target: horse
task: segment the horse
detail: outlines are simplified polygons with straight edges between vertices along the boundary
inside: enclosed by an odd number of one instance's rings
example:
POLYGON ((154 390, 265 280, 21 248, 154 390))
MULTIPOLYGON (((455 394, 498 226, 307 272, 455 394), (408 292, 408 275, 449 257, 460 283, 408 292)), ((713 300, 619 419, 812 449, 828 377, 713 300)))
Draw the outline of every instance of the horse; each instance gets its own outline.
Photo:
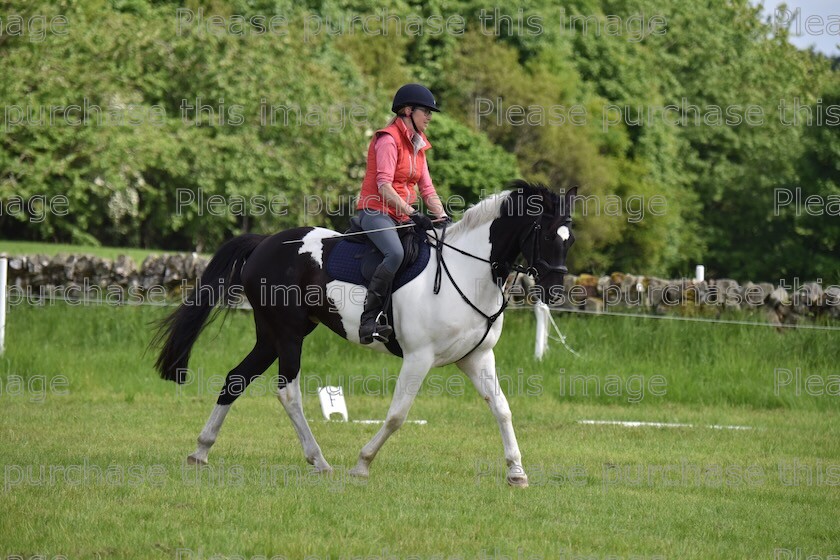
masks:
MULTIPOLYGON (((501 334, 505 307, 504 280, 514 271, 532 276, 542 301, 554 302, 562 292, 567 253, 574 242, 571 213, 576 187, 561 193, 520 180, 509 184, 507 190, 487 197, 464 212, 462 218, 442 231, 428 231, 422 236, 436 254, 417 276, 392 294, 391 302, 395 344, 372 343, 368 348, 403 356, 387 418, 375 436, 362 449, 351 475, 368 478, 369 467, 385 442, 403 423, 429 369, 453 363, 466 375, 490 408, 500 429, 507 469, 506 480, 511 486, 526 487, 528 483, 512 423, 511 411, 497 379, 494 348, 501 334), (528 265, 516 264, 521 254, 528 265)), ((163 379, 185 383, 190 352, 215 306, 245 295, 253 310, 257 341, 249 354, 229 372, 212 413, 200 433, 196 451, 187 457, 190 464, 207 465, 208 454, 233 403, 252 381, 279 359, 278 396, 296 431, 306 460, 318 472, 332 472, 303 414, 300 381, 301 350, 304 339, 321 323, 350 342, 359 343, 358 332, 366 289, 331 277, 325 262, 343 235, 321 227, 298 227, 271 235, 243 234, 224 243, 214 255, 193 290, 173 313, 161 322, 153 343, 162 346, 155 366, 163 379)))

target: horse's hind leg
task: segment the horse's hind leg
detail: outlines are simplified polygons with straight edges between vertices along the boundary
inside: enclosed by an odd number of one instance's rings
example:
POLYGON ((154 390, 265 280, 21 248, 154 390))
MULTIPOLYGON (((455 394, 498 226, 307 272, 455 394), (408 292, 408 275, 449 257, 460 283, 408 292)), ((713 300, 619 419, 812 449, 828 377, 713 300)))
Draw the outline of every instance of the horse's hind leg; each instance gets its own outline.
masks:
POLYGON ((269 339, 260 336, 258 328, 258 336, 256 344, 250 353, 232 370, 227 375, 225 385, 218 398, 217 403, 199 437, 196 451, 186 459, 190 464, 206 464, 210 448, 215 442, 223 422, 233 402, 241 395, 252 380, 262 374, 272 363, 277 357, 276 351, 269 339))
POLYGON ((332 472, 332 468, 325 459, 304 415, 302 404, 302 393, 300 387, 300 363, 303 338, 290 337, 278 342, 279 365, 278 398, 288 415, 300 440, 306 460, 315 467, 316 472, 332 472))

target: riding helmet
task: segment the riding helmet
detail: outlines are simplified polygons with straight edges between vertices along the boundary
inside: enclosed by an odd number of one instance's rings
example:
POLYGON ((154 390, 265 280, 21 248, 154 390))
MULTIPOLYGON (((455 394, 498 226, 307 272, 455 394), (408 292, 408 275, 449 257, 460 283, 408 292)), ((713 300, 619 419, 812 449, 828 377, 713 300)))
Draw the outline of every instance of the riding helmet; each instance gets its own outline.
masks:
POLYGON ((419 84, 413 83, 404 85, 398 89, 394 97, 392 108, 392 112, 396 113, 402 108, 408 106, 418 106, 425 107, 439 113, 440 109, 437 106, 433 95, 430 90, 419 84))

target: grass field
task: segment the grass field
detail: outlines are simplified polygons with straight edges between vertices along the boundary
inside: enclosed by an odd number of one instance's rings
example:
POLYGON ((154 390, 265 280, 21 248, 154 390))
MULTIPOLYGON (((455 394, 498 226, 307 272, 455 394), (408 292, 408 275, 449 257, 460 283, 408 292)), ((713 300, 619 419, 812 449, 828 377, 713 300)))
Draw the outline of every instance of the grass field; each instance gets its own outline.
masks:
POLYGON ((509 312, 497 354, 499 374, 510 401, 530 488, 514 489, 505 486, 501 440, 494 419, 463 376, 453 367, 432 370, 408 418, 428 420, 427 425, 407 424, 384 446, 365 483, 346 475, 377 425, 322 421, 314 387, 328 383, 344 385, 351 419, 383 419, 400 361, 349 345, 322 328, 307 339, 303 364, 306 414, 335 473, 331 477, 310 475, 289 420, 274 397, 268 372, 235 405, 210 456, 211 465, 199 471, 184 464, 211 409, 221 380, 253 344, 250 314, 238 311, 209 327, 194 350, 192 383, 181 388, 155 377, 152 352, 144 353, 153 322, 167 311, 159 308, 72 306, 57 303, 40 307, 21 305, 10 308, 6 352, 0 359, 0 455, 3 459, 0 523, 0 557, 92 558, 401 558, 412 557, 521 559, 534 558, 829 558, 840 553, 840 331, 777 331, 771 328, 645 320, 636 318, 559 316, 559 323, 579 359, 555 344, 543 362, 533 360, 534 318, 526 311, 509 312), (629 420, 690 423, 694 428, 638 428, 580 424, 579 420, 629 420), (750 430, 721 430, 707 425, 746 425, 750 430))

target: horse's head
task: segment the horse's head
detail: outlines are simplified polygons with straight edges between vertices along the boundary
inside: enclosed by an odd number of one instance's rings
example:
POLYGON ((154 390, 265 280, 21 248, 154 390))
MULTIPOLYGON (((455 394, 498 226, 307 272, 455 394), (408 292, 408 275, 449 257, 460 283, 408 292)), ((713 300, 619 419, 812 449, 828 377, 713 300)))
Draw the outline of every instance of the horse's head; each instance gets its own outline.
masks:
MULTIPOLYGON (((533 186, 521 180, 511 184, 513 188, 501 208, 500 215, 491 228, 492 251, 490 260, 508 265, 521 254, 527 262, 527 271, 534 279, 540 300, 552 304, 561 296, 564 277, 568 272, 566 265, 567 254, 575 239, 572 229, 572 208, 577 186, 561 194, 555 193, 542 186, 533 186)), ((508 274, 506 269, 501 273, 508 274)))

